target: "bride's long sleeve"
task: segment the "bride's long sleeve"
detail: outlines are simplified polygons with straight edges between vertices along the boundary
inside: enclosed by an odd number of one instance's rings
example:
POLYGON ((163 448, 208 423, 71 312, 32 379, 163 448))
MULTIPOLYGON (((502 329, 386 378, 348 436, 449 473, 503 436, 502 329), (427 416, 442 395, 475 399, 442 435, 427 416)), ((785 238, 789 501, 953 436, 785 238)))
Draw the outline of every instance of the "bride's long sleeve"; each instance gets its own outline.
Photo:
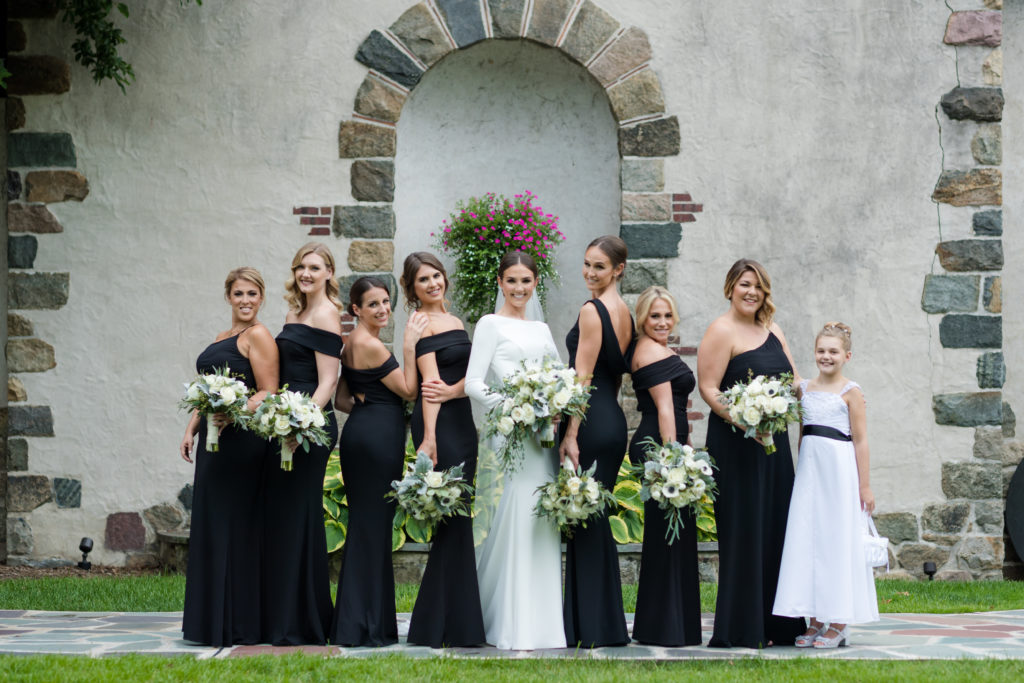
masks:
POLYGON ((480 318, 475 330, 466 374, 465 389, 466 394, 472 399, 488 410, 500 401, 500 397, 489 390, 485 380, 497 347, 498 339, 498 331, 492 314, 480 318))

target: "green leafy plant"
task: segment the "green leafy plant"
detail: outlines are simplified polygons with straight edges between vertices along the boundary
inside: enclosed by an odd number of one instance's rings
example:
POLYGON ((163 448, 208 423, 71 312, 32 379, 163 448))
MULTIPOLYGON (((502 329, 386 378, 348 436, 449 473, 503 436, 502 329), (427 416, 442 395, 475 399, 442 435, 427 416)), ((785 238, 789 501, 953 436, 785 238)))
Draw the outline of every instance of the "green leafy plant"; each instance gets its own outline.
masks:
POLYGON ((522 251, 531 255, 537 263, 540 278, 537 292, 543 306, 548 288, 559 280, 552 251, 565 237, 557 226, 559 219, 533 203, 536 196, 527 191, 510 199, 491 193, 458 203, 456 210, 443 223, 439 231, 433 234, 437 248, 455 257, 453 297, 456 308, 471 322, 494 310, 497 291, 496 275, 501 256, 510 251, 522 251))

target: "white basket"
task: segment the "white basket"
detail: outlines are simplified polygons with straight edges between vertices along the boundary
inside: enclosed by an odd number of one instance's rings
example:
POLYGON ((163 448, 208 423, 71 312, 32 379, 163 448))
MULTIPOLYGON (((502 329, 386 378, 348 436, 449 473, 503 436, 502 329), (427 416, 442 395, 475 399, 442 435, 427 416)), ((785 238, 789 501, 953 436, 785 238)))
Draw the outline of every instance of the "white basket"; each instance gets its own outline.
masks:
POLYGON ((866 520, 866 529, 863 536, 863 541, 866 565, 870 567, 878 567, 885 566, 888 570, 889 562, 888 548, 889 542, 888 538, 879 536, 874 523, 870 515, 865 511, 864 516, 866 520))

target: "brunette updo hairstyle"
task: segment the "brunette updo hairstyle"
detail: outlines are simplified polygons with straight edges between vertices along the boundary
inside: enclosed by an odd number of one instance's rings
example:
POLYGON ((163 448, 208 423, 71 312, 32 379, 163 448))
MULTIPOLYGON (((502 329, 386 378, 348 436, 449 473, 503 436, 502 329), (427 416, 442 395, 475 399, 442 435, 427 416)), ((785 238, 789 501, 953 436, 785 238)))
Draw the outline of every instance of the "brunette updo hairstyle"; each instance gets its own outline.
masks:
POLYGON ((311 253, 321 256, 331 273, 325 284, 327 297, 337 308, 340 313, 344 309, 340 299, 340 288, 334 276, 336 272, 334 257, 331 251, 325 244, 318 242, 311 242, 300 247, 293 258, 291 265, 291 275, 285 283, 286 293, 284 297, 290 309, 300 315, 305 310, 308 304, 305 296, 298 287, 295 280, 295 270, 300 266, 303 259, 311 253))
POLYGON ((265 284, 261 274, 257 269, 248 266, 244 266, 233 269, 229 272, 225 280, 224 287, 225 298, 229 298, 231 289, 236 281, 243 280, 253 283, 257 288, 260 294, 261 302, 265 299, 265 284))
MULTIPOLYGON (((425 265, 434 268, 442 273, 446 296, 449 290, 450 282, 445 267, 434 254, 423 251, 417 251, 409 254, 405 259, 403 265, 403 273, 399 282, 405 296, 404 306, 407 311, 418 310, 422 305, 415 293, 415 280, 420 268, 425 265)), ((446 297, 443 304, 447 311, 448 304, 446 297)))
POLYGON ((726 298, 731 300, 733 290, 740 279, 745 272, 753 272, 764 294, 762 305, 755 315, 755 320, 766 328, 770 327, 773 320, 776 309, 771 296, 771 280, 764 266, 758 262, 751 259, 741 258, 732 265, 727 274, 723 290, 726 298))
POLYGON ((520 251, 510 251, 503 255, 499 263, 497 274, 499 279, 503 276, 504 272, 514 265, 522 265, 528 268, 533 274, 535 278, 539 278, 539 271, 535 261, 528 253, 520 251))
POLYGON ((366 292, 374 288, 379 288, 385 290, 390 298, 391 293, 386 282, 380 278, 375 276, 362 276, 353 282, 349 292, 347 311, 350 315, 356 316, 354 308, 357 306, 362 306, 363 298, 366 292))
MULTIPOLYGON (((625 242, 619 237, 612 235, 606 235, 596 238, 588 244, 587 249, 595 247, 602 251, 608 257, 611 262, 613 269, 626 263, 628 255, 628 248, 625 242)), ((619 273, 616 279, 621 280, 624 275, 624 268, 623 272, 619 273)))
POLYGON ((815 342, 824 337, 832 337, 839 340, 844 350, 848 352, 852 350, 852 341, 851 339, 852 331, 850 327, 842 322, 834 321, 826 323, 816 337, 815 342))

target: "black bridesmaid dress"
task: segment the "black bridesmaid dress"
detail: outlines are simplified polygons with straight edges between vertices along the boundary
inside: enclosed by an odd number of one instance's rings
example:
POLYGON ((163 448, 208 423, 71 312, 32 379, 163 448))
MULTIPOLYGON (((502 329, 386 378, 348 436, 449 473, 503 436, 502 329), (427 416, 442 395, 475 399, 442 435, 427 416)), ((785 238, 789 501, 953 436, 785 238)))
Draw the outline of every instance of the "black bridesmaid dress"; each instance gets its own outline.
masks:
POLYGON ((386 362, 377 368, 361 370, 343 366, 342 373, 356 402, 343 428, 339 448, 340 463, 349 507, 349 521, 339 577, 334 615, 330 633, 330 643, 343 646, 383 646, 398 642, 392 552, 392 528, 396 505, 394 500, 385 498, 392 481, 402 477, 404 461, 405 429, 403 401, 380 381, 400 365, 392 355, 386 362))
MULTIPOLYGON (((639 642, 669 647, 696 645, 702 643, 696 523, 692 510, 683 515, 683 527, 675 541, 670 545, 666 541, 667 521, 664 512, 653 499, 645 502, 644 535, 632 638, 639 642)), ((671 387, 676 428, 676 441, 685 445, 688 435, 687 404, 689 395, 695 387, 695 378, 689 367, 677 356, 673 355, 637 369, 633 374, 633 384, 642 418, 630 444, 629 456, 632 463, 641 465, 647 458, 642 441, 649 437, 661 443, 657 409, 648 389, 668 381, 671 387)))
MULTIPOLYGON (((205 445, 208 422, 204 416, 200 422, 195 460, 195 474, 182 633, 186 640, 218 647, 260 642, 261 614, 261 558, 263 551, 263 506, 261 497, 265 464, 269 451, 269 442, 231 424, 221 429, 218 453, 207 453, 205 445)), ((257 388, 254 374, 248 359, 238 351, 236 335, 211 344, 197 358, 197 371, 204 374, 227 365, 231 374, 239 376, 251 390, 257 388)))
MULTIPOLYGON (((781 617, 772 614, 778 580, 794 472, 787 432, 775 434, 776 453, 767 455, 763 446, 734 428, 713 412, 709 419, 707 441, 709 452, 718 469, 716 476, 719 491, 714 505, 719 539, 719 579, 714 631, 708 646, 761 648, 773 643, 789 644, 806 629, 803 618, 781 617)), ((723 392, 739 381, 748 381, 748 370, 755 375, 777 375, 793 371, 779 339, 771 333, 761 346, 733 357, 726 368, 720 387, 723 392)))
MULTIPOLYGON (((441 522, 434 531, 428 561, 411 618, 408 643, 433 647, 468 647, 482 645, 486 639, 477 576, 471 517, 455 516, 441 522)), ((463 463, 463 480, 472 485, 475 478, 478 442, 469 397, 462 397, 441 404, 435 431, 437 443, 437 469, 447 469, 463 463)), ((416 346, 416 357, 434 352, 441 380, 451 386, 465 377, 471 346, 468 334, 463 330, 452 330, 421 339, 416 346)), ((416 403, 412 419, 412 434, 414 446, 422 441, 424 433, 421 396, 416 403)))
MULTIPOLYGON (((322 502, 324 475, 328 458, 338 434, 332 403, 328 401, 325 409, 329 442, 327 446, 311 445, 308 453, 300 447, 295 451, 292 472, 280 469, 279 443, 274 439, 266 470, 266 492, 263 505, 266 515, 263 641, 278 645, 325 644, 331 609, 327 554, 322 502)), ((319 352, 333 357, 340 357, 342 340, 339 335, 303 324, 286 323, 277 338, 280 357, 280 384, 290 390, 312 395, 319 384, 315 354, 319 352)))
MULTIPOLYGON (((606 510, 601 518, 588 520, 586 529, 579 525, 567 543, 563 613, 567 646, 595 647, 623 645, 629 642, 623 609, 617 547, 608 522, 606 510)), ((597 461, 595 476, 608 491, 613 490, 627 447, 627 426, 625 417, 617 399, 622 374, 628 371, 633 343, 622 353, 607 309, 599 299, 586 302, 595 306, 601 320, 602 328, 601 348, 595 363, 588 409, 577 436, 581 466, 584 470, 597 461)), ((579 319, 565 338, 570 366, 574 366, 579 340, 579 319)))

